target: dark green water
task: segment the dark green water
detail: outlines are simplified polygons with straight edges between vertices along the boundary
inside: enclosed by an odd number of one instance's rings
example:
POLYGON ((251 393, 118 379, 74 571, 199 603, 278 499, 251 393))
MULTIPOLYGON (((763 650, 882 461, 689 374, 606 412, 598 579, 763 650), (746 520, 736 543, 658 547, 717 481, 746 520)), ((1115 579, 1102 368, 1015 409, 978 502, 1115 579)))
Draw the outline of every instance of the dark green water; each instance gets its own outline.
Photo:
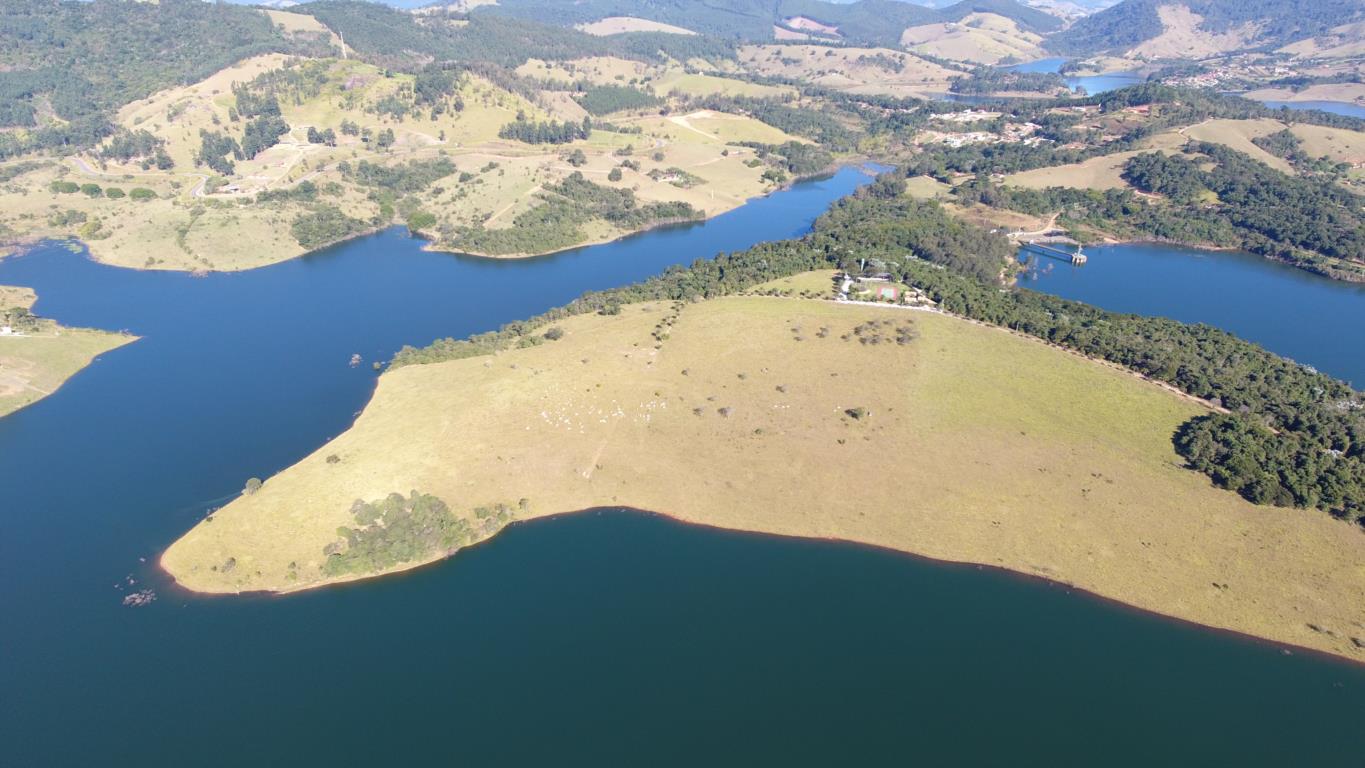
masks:
POLYGON ((161 549, 253 476, 277 472, 347 427, 372 392, 374 372, 345 365, 352 353, 383 360, 402 344, 480 331, 566 301, 585 290, 634 281, 680 262, 798 233, 833 200, 868 179, 849 171, 766 199, 708 223, 531 261, 494 262, 424 252, 395 230, 271 268, 205 278, 114 270, 54 246, 0 264, 0 282, 36 286, 40 311, 74 325, 132 329, 144 339, 101 358, 53 396, 0 423, 0 766, 403 765, 421 762, 479 765, 918 764, 933 765, 1362 765, 1365 669, 1155 618, 1034 580, 833 543, 789 540, 693 528, 639 513, 607 511, 518 525, 482 546, 412 574, 288 597, 195 598, 165 583, 152 564, 161 549), (160 599, 145 608, 122 607, 128 577, 158 589, 160 599))

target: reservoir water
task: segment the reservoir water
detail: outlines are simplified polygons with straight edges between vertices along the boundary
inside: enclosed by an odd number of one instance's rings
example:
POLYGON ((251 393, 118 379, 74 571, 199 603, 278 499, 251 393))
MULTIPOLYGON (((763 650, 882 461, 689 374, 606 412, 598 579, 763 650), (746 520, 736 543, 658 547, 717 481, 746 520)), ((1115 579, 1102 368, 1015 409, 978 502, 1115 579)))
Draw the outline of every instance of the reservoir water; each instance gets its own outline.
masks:
POLYGON ((1300 101, 1296 102, 1280 101, 1264 101, 1266 106, 1278 109, 1286 107, 1295 110, 1318 110, 1352 117, 1365 118, 1365 106, 1349 102, 1321 101, 1300 101))
MULTIPOLYGON (((1112 72, 1094 75, 1080 76, 1064 76, 1063 80, 1067 87, 1073 90, 1083 87, 1088 95, 1094 95, 1146 82, 1145 76, 1135 72, 1112 72)), ((1011 70, 1029 73, 1057 73, 1065 62, 1066 58, 1052 57, 1007 67, 1011 70)))
MULTIPOLYGON (((405 575, 292 596, 199 597, 176 590, 153 566, 161 549, 254 477, 276 473, 348 426, 373 391, 371 361, 387 359, 400 345, 482 331, 568 301, 583 291, 632 282, 676 264, 802 232, 831 202, 869 179, 847 170, 763 199, 706 223, 527 261, 492 261, 425 252, 396 229, 270 268, 204 277, 114 269, 54 244, 0 263, 0 283, 34 286, 41 296, 36 311, 74 325, 130 329, 143 339, 105 355, 46 400, 0 420, 0 761, 4 765, 409 765, 421 762, 479 765, 746 764, 1108 765, 1197 764, 1356 766, 1365 750, 1365 668, 1155 618, 1039 581, 835 543, 789 540, 694 528, 634 512, 604 511, 519 525, 449 561, 405 575), (121 597, 148 584, 160 595, 149 607, 124 608, 121 597)), ((1317 364, 1331 371, 1345 368, 1328 347, 1317 364)))
POLYGON ((1365 387, 1365 336, 1355 331, 1365 325, 1365 285, 1333 280, 1246 253, 1201 250, 1161 244, 1128 244, 1086 248, 1087 263, 1079 267, 1046 257, 1035 258, 1021 285, 1120 312, 1164 316, 1187 322, 1200 322, 1219 327, 1290 358, 1352 383, 1358 389, 1365 387))

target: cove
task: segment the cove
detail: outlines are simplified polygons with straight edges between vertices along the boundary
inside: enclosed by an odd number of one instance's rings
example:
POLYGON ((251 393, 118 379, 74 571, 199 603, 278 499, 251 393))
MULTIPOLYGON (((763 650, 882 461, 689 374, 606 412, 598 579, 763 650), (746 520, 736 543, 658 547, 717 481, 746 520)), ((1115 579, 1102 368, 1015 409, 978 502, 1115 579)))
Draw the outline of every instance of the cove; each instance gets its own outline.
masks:
MULTIPOLYGON (((1111 72, 1084 76, 1064 76, 1063 80, 1067 87, 1073 90, 1084 88, 1087 95, 1095 95, 1146 82, 1146 77, 1136 72, 1111 72)), ((1007 70, 1028 73, 1058 73, 1067 60, 1058 56, 1006 67, 1007 70)))
POLYGON ((374 388, 370 361, 387 359, 400 345, 483 331, 567 301, 585 290, 632 282, 678 263, 801 233, 833 201, 869 179, 848 170, 759 200, 710 222, 528 261, 490 261, 420 251, 421 243, 394 229, 301 259, 245 273, 192 275, 116 270, 55 245, 0 263, 0 282, 36 287, 40 312, 72 325, 131 329, 141 340, 105 356, 44 401, 0 420, 0 761, 7 765, 408 765, 421 762, 485 765, 852 763, 1143 765, 1177 763, 1356 765, 1365 747, 1357 716, 1365 707, 1365 669, 1147 616, 1035 580, 836 543, 773 538, 690 527, 636 512, 602 511, 521 524, 447 562, 396 577, 284 597, 203 598, 177 591, 151 565, 163 547, 255 476, 276 473, 349 425, 374 388), (158 601, 136 610, 119 604, 130 587, 156 587, 158 601))
POLYGON ((1365 387, 1365 338, 1355 331, 1365 319, 1365 285, 1333 280, 1247 253, 1203 250, 1171 245, 1145 243, 1086 247, 1087 264, 1076 266, 1044 257, 1034 259, 1020 285, 1119 312, 1163 316, 1187 322, 1200 322, 1219 327, 1285 356, 1352 383, 1358 389, 1365 387))

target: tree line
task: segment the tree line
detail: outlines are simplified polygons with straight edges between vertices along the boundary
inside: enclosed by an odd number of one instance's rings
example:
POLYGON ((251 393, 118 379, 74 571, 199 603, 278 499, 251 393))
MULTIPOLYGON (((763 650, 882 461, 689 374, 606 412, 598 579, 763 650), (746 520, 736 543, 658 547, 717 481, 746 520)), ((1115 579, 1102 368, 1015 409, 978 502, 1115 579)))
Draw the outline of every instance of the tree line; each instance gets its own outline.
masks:
POLYGON ((532 121, 522 118, 502 126, 499 131, 499 138, 520 141, 531 144, 561 144, 588 138, 592 130, 591 118, 585 117, 582 122, 567 121, 532 121))
POLYGON ((1012 329, 1126 367, 1212 403, 1228 412, 1195 417, 1172 436, 1173 444, 1193 469, 1209 474, 1213 482, 1258 503, 1317 508, 1359 523, 1365 516, 1365 396, 1345 384, 1208 325, 1190 325, 1163 318, 1119 314, 1061 298, 1005 286, 1001 279, 1014 250, 1004 237, 955 219, 938 205, 906 198, 903 177, 888 175, 836 205, 801 239, 759 244, 743 252, 702 259, 632 286, 586 294, 564 307, 463 340, 443 339, 423 348, 404 347, 392 360, 393 367, 474 356, 530 343, 541 327, 575 314, 612 311, 624 303, 658 300, 685 301, 733 294, 779 277, 832 266, 857 270, 868 257, 891 265, 899 278, 924 291, 948 312, 1012 329))

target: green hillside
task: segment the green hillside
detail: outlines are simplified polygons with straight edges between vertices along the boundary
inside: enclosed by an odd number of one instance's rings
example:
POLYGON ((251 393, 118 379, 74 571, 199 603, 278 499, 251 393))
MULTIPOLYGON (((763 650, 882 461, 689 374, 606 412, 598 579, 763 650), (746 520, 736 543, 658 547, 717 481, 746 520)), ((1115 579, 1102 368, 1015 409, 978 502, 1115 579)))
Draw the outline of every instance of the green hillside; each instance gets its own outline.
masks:
POLYGON ((773 26, 793 17, 805 17, 838 28, 841 40, 860 44, 897 45, 901 31, 910 26, 960 20, 971 13, 990 12, 1010 18, 1027 30, 1046 34, 1061 27, 1060 19, 1011 0, 967 0, 938 10, 898 0, 861 0, 851 3, 835 3, 819 0, 711 0, 701 3, 690 0, 503 0, 494 6, 482 6, 474 10, 474 17, 496 15, 530 18, 562 26, 571 26, 614 16, 633 16, 683 27, 698 33, 721 38, 755 41, 773 38, 773 26))
MULTIPOLYGON (((1365 19, 1365 5, 1356 0, 1193 0, 1181 0, 1180 4, 1203 18, 1202 30, 1216 35, 1253 24, 1258 30, 1254 44, 1261 47, 1276 47, 1295 41, 1320 35, 1334 27, 1365 19)), ((1068 29, 1049 39, 1048 46, 1057 52, 1074 55, 1087 55, 1131 48, 1162 34, 1163 26, 1158 15, 1158 7, 1173 4, 1171 0, 1125 0, 1111 8, 1082 18, 1068 29)))
POLYGON ((21 139, 9 134, 0 137, 0 157, 15 153, 21 141, 38 148, 89 144, 103 134, 109 113, 123 104, 168 87, 193 82, 247 57, 269 52, 302 52, 307 43, 284 37, 267 16, 254 9, 189 0, 163 0, 159 4, 128 2, 76 2, 72 0, 8 0, 0 5, 0 127, 45 128, 21 139))

